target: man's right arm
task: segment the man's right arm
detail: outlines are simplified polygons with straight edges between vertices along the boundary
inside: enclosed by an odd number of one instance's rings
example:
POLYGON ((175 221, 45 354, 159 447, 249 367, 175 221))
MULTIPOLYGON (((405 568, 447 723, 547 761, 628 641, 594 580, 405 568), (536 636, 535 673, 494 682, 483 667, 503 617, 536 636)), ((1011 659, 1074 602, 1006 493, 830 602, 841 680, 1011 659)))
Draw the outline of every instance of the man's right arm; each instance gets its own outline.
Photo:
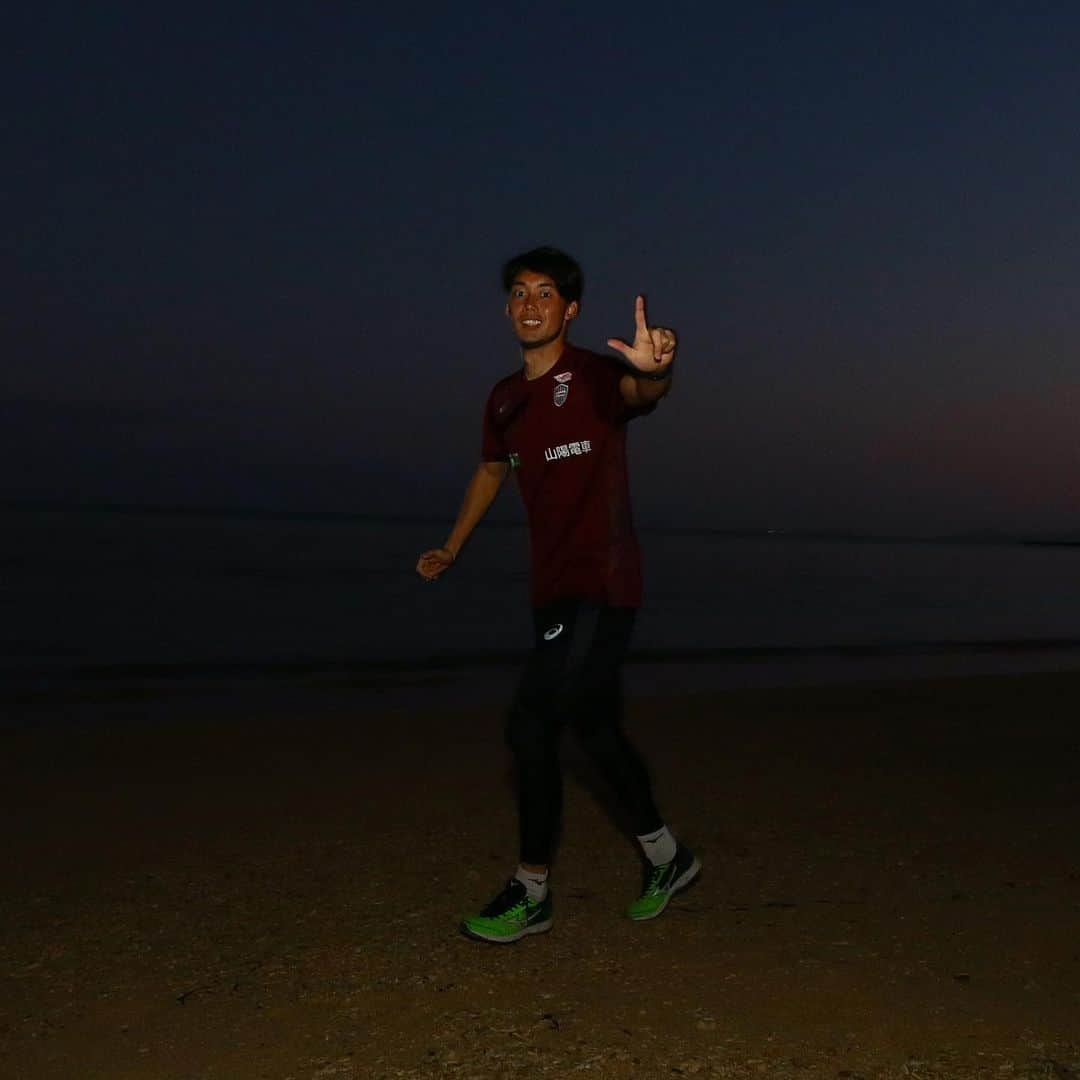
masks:
POLYGON ((483 461, 478 466, 467 488, 455 523, 443 547, 426 551, 420 556, 416 568, 418 573, 427 580, 434 580, 453 564, 462 548, 476 526, 490 507, 509 471, 509 463, 502 461, 483 461))

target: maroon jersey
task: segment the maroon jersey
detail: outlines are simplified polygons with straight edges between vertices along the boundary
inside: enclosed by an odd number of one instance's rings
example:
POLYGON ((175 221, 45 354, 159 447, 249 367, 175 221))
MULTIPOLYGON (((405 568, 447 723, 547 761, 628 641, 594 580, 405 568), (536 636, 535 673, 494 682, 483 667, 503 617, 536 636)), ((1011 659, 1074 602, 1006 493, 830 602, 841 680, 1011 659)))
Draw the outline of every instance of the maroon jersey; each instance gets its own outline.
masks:
POLYGON ((516 475, 529 520, 532 562, 532 602, 539 607, 565 597, 579 597, 621 607, 637 607, 641 599, 641 566, 639 549, 632 522, 626 455, 626 421, 653 408, 631 409, 623 402, 618 386, 625 369, 618 361, 567 345, 559 361, 542 377, 528 381, 522 370, 499 381, 491 392, 485 409, 481 459, 509 462, 516 475))

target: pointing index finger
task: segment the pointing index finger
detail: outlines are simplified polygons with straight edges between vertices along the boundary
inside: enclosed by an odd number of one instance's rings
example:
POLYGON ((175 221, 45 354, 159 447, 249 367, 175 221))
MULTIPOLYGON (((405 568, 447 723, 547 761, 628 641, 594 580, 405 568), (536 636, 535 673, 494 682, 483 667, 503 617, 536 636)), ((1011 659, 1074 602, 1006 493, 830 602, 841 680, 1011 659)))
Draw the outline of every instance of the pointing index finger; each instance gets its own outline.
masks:
POLYGON ((637 294, 635 302, 635 319, 636 329, 638 333, 647 332, 648 328, 646 319, 645 298, 643 294, 637 294))

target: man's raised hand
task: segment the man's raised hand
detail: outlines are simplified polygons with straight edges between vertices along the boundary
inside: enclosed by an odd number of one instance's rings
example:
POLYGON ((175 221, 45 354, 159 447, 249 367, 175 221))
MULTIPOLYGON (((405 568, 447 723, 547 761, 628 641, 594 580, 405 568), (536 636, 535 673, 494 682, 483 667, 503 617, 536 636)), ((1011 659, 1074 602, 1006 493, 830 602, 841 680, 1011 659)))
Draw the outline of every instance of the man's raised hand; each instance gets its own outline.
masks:
POLYGON ((608 339, 607 345, 620 353, 630 366, 648 375, 661 371, 673 362, 677 344, 676 334, 672 329, 658 326, 651 327, 647 325, 644 296, 638 295, 635 301, 635 335, 631 345, 619 339, 608 339))

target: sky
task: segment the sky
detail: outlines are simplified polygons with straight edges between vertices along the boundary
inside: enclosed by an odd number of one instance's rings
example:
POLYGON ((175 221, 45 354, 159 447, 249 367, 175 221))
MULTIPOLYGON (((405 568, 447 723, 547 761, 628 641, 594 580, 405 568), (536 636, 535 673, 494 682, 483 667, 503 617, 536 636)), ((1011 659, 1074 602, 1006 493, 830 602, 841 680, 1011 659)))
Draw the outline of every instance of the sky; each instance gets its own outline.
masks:
MULTIPOLYGON (((392 5, 267 3, 202 6, 28 4, 6 20, 0 81, 5 96, 0 395, 0 499, 275 508, 452 518, 479 453, 481 411, 490 386, 521 363, 504 315, 498 268, 508 256, 541 243, 564 247, 584 264, 587 288, 574 340, 600 352, 609 336, 632 336, 634 294, 647 294, 650 321, 676 327, 681 341, 674 390, 654 415, 633 424, 630 441, 636 516, 645 525, 934 533, 984 529, 1080 532, 1080 9, 1068 3, 392 5)), ((521 516, 515 492, 503 492, 492 516, 521 516)))

